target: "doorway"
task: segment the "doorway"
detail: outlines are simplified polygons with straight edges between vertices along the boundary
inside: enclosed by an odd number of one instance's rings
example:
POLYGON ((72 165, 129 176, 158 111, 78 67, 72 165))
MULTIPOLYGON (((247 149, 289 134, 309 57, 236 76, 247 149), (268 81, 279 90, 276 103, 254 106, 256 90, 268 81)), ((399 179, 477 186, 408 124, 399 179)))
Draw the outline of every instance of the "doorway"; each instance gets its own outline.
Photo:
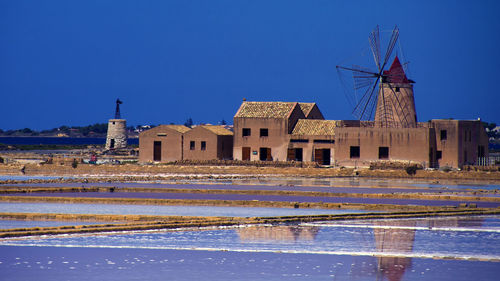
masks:
POLYGON ((302 162, 303 160, 303 148, 289 148, 288 151, 287 156, 287 160, 290 161, 298 161, 302 162))
POLYGON ((161 141, 154 141, 153 156, 153 161, 157 161, 160 162, 161 160, 161 141))
POLYGON ((320 165, 329 165, 331 164, 330 160, 331 156, 331 152, 330 149, 315 149, 315 161, 320 165))
POLYGON ((250 154, 251 148, 249 147, 242 147, 242 160, 245 161, 249 161, 250 159, 250 154))
POLYGON ((260 151, 259 156, 260 157, 259 160, 262 161, 272 161, 271 150, 271 148, 261 147, 259 153, 260 151))

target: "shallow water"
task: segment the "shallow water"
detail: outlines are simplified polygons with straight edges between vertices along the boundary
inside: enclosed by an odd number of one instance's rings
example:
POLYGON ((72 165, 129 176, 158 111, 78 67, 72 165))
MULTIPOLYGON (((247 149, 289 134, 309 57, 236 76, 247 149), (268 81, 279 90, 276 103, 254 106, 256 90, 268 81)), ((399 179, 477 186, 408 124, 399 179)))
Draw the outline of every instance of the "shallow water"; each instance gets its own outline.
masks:
POLYGON ((413 258, 409 261, 404 259, 398 264, 391 266, 388 259, 366 256, 300 254, 249 252, 135 249, 70 248, 50 247, 20 247, 0 246, 0 271, 3 281, 29 281, 34 280, 68 281, 85 280, 89 281, 160 280, 190 281, 195 280, 264 280, 268 281, 281 280, 353 280, 357 281, 394 280, 439 280, 443 281, 468 280, 494 280, 500 272, 498 263, 489 262, 451 260, 440 260, 413 258))
POLYGON ((21 228, 44 227, 48 227, 69 226, 80 225, 85 224, 83 225, 100 224, 108 224, 113 222, 87 222, 89 221, 82 222, 60 221, 38 221, 16 220, 10 220, 0 219, 0 229, 10 229, 21 228))
POLYGON ((491 280, 500 274, 500 227, 500 216, 460 217, 430 219, 345 221, 339 224, 330 222, 294 225, 231 227, 195 229, 176 231, 123 232, 95 235, 66 235, 0 240, 0 270, 3 280, 199 280, 281 280, 286 279, 321 280, 491 280))
MULTIPOLYGON (((188 189, 190 184, 196 186, 205 185, 203 188, 211 188, 206 186, 220 185, 230 186, 231 189, 237 189, 241 186, 247 189, 259 189, 258 185, 263 189, 269 189, 269 187, 277 187, 278 189, 293 190, 302 190, 302 188, 321 187, 349 188, 382 189, 402 189, 408 191, 412 189, 416 189, 420 192, 441 190, 452 191, 475 190, 479 189, 490 190, 500 189, 500 183, 471 182, 465 183, 463 181, 451 180, 443 180, 439 182, 427 180, 399 179, 379 179, 350 177, 346 178, 321 178, 283 177, 251 176, 248 178, 231 178, 232 176, 239 177, 249 177, 246 175, 227 175, 227 179, 223 178, 224 175, 217 179, 193 178, 193 174, 157 174, 156 176, 164 179, 154 179, 147 182, 130 180, 130 182, 96 183, 87 184, 79 183, 72 183, 28 184, 31 186, 42 186, 46 185, 55 186, 77 186, 108 185, 120 187, 120 186, 149 187, 158 187, 162 185, 172 185, 182 184, 180 188, 185 184, 188 189), (171 179, 168 177, 174 177, 177 179, 171 179)), ((54 176, 0 175, 0 180, 58 179, 54 176)), ((118 175, 75 175, 67 178, 83 179, 88 178, 106 178, 110 176, 133 178, 134 175, 126 174, 118 175)), ((145 175, 138 174, 137 176, 144 177, 145 175)))
POLYGON ((51 213, 74 214, 105 214, 128 215, 164 215, 187 216, 215 216, 238 217, 254 217, 277 216, 311 215, 328 214, 359 213, 367 212, 362 210, 345 210, 323 209, 303 209, 281 208, 243 207, 193 206, 170 206, 148 205, 128 205, 106 204, 71 204, 49 203, 12 203, 0 202, 0 212, 19 213, 51 213))
MULTIPOLYGON (((262 201, 287 202, 308 202, 341 203, 368 204, 385 204, 408 205, 441 206, 457 206, 465 201, 459 200, 433 200, 411 199, 375 198, 340 197, 330 196, 299 196, 277 195, 230 194, 185 193, 163 193, 141 192, 81 192, 71 193, 67 192, 63 193, 34 193, 17 193, 7 194, 4 196, 22 196, 29 197, 34 196, 57 197, 114 198, 137 198, 160 199, 176 199, 199 200, 242 200, 249 201, 253 200, 262 201)), ((495 208, 500 207, 500 202, 492 202, 467 200, 468 203, 474 203, 481 208, 495 208)))

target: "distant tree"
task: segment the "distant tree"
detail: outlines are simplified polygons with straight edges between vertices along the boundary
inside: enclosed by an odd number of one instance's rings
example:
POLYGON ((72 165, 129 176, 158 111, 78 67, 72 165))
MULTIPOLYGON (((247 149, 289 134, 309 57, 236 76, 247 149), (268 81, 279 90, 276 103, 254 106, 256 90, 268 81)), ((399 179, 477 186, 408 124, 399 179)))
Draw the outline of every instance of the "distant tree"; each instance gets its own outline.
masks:
POLYGON ((184 124, 185 126, 191 128, 193 125, 194 124, 192 118, 190 118, 192 117, 188 118, 184 124))
POLYGON ((227 121, 226 123, 225 119, 222 119, 220 123, 222 125, 227 125, 227 121))
POLYGON ((485 129, 486 127, 488 137, 491 138, 497 138, 498 136, 497 132, 493 130, 497 127, 496 123, 491 123, 483 122, 483 125, 485 129))
POLYGON ((26 134, 31 134, 34 132, 32 130, 28 128, 25 128, 21 130, 21 133, 26 134))

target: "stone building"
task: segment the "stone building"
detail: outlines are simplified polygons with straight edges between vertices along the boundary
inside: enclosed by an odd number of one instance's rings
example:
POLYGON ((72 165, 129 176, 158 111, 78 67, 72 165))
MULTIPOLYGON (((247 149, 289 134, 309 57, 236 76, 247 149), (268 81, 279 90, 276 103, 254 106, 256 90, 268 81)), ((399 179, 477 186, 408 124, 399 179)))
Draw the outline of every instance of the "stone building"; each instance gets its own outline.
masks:
POLYGON ((331 165, 334 158, 335 129, 341 121, 329 120, 320 120, 300 119, 297 123, 289 137, 288 153, 287 160, 311 162, 316 162, 321 165, 331 165))
MULTIPOLYGON (((437 168, 446 166, 452 168, 461 168, 465 165, 479 165, 487 163, 488 155, 488 138, 480 120, 432 120, 428 122, 412 122, 391 127, 389 122, 382 126, 379 121, 337 120, 326 120, 315 103, 282 102, 252 102, 244 101, 234 116, 234 133, 219 126, 198 126, 192 129, 179 125, 164 125, 142 132, 139 138, 140 162, 170 162, 180 160, 192 160, 231 159, 247 161, 294 161, 313 162, 328 166, 367 167, 374 163, 395 162, 419 164, 425 167, 437 168)), ((400 114, 398 123, 403 120, 400 114)))
POLYGON ((215 159, 224 160, 228 160, 232 159, 233 137, 233 132, 230 131, 221 126, 207 125, 200 125, 184 133, 183 152, 184 150, 183 159, 188 160, 211 160, 215 159))
POLYGON ((422 165, 425 167, 435 167, 435 152, 436 146, 434 129, 423 125, 417 128, 383 128, 374 126, 373 122, 359 122, 360 125, 350 127, 342 126, 335 128, 335 164, 342 166, 370 166, 371 163, 378 161, 407 162, 411 162, 422 165))
POLYGON ((182 125, 161 125, 151 129, 141 132, 139 136, 139 162, 170 162, 184 159, 183 158, 183 150, 184 134, 191 129, 182 125))
POLYGON ((321 119, 324 117, 314 103, 281 102, 252 102, 244 101, 238 110, 234 117, 234 141, 233 156, 235 160, 266 161, 286 161, 287 157, 289 136, 299 119, 307 119, 306 114, 312 119, 321 119))
POLYGON ((430 121, 435 131, 436 137, 436 158, 437 166, 461 167, 464 165, 486 165, 488 156, 488 137, 481 121, 479 120, 460 120, 441 119, 430 121))
POLYGON ((159 162, 164 163, 185 160, 211 160, 215 159, 224 160, 232 159, 233 137, 233 133, 222 126, 205 125, 197 126, 192 129, 182 125, 160 125, 160 126, 141 132, 139 136, 139 162, 143 163, 152 162, 159 162))
POLYGON ((432 120, 428 122, 414 122, 416 115, 407 118, 412 122, 403 124, 401 114, 398 118, 400 126, 389 126, 390 122, 381 127, 380 121, 322 120, 323 116, 315 104, 288 102, 248 102, 244 101, 234 117, 234 142, 233 155, 235 160, 260 161, 293 161, 316 162, 321 165, 331 165, 355 167, 366 167, 375 162, 396 162, 413 163, 435 168, 446 166, 453 168, 461 168, 465 165, 476 165, 488 162, 488 138, 480 120, 471 121, 461 120, 432 120))

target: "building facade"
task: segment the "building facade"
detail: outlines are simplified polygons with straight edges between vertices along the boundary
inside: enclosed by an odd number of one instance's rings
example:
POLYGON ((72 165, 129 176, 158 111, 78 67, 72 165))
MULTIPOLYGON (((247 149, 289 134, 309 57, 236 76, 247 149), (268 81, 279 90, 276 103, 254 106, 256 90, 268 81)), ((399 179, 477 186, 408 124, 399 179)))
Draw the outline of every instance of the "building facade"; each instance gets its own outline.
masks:
POLYGON ((224 160, 232 159, 233 137, 233 133, 221 126, 211 126, 207 125, 197 126, 192 129, 182 125, 160 125, 160 126, 141 132, 139 136, 139 162, 144 163, 152 162, 165 163, 184 160, 211 160, 215 159, 224 160))
POLYGON ((186 160, 211 160, 215 159, 222 160, 232 160, 233 136, 233 132, 226 129, 221 126, 201 125, 202 126, 197 126, 190 130, 184 133, 184 140, 183 144, 184 158, 186 160))
POLYGON ((323 118, 323 116, 315 104, 311 103, 283 102, 252 102, 244 101, 238 110, 234 117, 234 141, 233 156, 235 160, 252 161, 286 161, 288 154, 288 147, 289 137, 298 120, 307 118, 303 110, 304 109, 310 118, 323 118))
POLYGON ((141 132, 139 136, 139 162, 145 163, 148 162, 171 162, 181 160, 183 159, 183 149, 184 135, 182 135, 191 129, 182 125, 161 125, 145 131, 141 132))

